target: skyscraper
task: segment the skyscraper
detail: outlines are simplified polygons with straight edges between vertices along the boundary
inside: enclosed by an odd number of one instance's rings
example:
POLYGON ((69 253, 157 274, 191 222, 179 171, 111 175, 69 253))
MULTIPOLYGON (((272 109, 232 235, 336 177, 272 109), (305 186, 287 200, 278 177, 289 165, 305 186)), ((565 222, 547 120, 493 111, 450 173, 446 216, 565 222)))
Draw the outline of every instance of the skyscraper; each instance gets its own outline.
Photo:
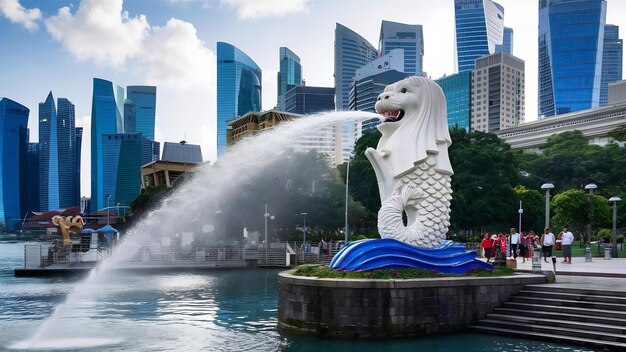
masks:
POLYGON ((607 105, 608 101, 608 85, 622 79, 623 40, 619 38, 619 27, 614 25, 605 25, 604 30, 603 52, 601 84, 600 99, 600 106, 607 105))
POLYGON ((396 49, 404 49, 404 65, 403 69, 398 71, 407 73, 411 75, 419 76, 423 76, 423 62, 424 48, 423 31, 421 25, 414 25, 399 23, 383 20, 381 26, 379 41, 379 47, 380 55, 385 55, 396 49))
POLYGON ((19 224, 22 217, 26 213, 27 195, 27 186, 25 179, 27 167, 28 133, 27 129, 29 109, 22 105, 7 98, 0 98, 0 105, 0 219, 0 225, 12 230, 19 224))
POLYGON ((278 73, 277 96, 278 98, 277 107, 279 111, 285 111, 285 93, 294 87, 302 85, 302 70, 299 57, 286 47, 280 47, 279 50, 280 70, 278 73))
POLYGON ((58 98, 56 106, 52 92, 50 92, 45 101, 39 104, 39 211, 45 211, 54 210, 78 205, 80 194, 76 187, 76 178, 81 176, 76 174, 77 163, 81 162, 77 153, 75 119, 75 105, 65 98, 58 98))
POLYGON ((498 51, 496 46, 502 46, 504 42, 504 8, 497 3, 491 0, 455 0, 455 36, 456 40, 455 44, 458 72, 474 69, 475 60, 486 55, 492 54, 498 51))
POLYGON ((471 109, 471 95, 472 71, 464 71, 459 73, 443 77, 435 81, 442 89, 446 99, 448 126, 451 128, 456 127, 465 129, 469 131, 470 127, 471 109))
POLYGON ((258 65, 247 55, 242 51, 230 44, 218 41, 217 46, 217 149, 218 155, 225 151, 226 145, 226 133, 227 121, 243 115, 248 112, 253 111, 260 111, 262 106, 261 94, 262 88, 262 72, 258 65))
POLYGON ((39 194, 40 190, 39 165, 39 143, 28 143, 27 156, 27 165, 26 170, 27 170, 25 179, 27 192, 26 211, 40 211, 40 201, 39 194))
POLYGON ((503 52, 508 53, 513 55, 513 33, 514 33, 513 29, 508 27, 504 27, 503 34, 503 41, 502 45, 496 45, 496 52, 503 52))
POLYGON ((103 158, 103 192, 105 195, 104 206, 113 206, 117 204, 128 206, 140 192, 141 188, 142 135, 138 133, 126 133, 122 134, 102 134, 103 158), (109 197, 108 202, 106 198, 107 194, 109 197))
POLYGON ((337 110, 349 110, 349 93, 350 85, 354 79, 356 70, 374 59, 378 56, 377 49, 357 33, 342 25, 337 22, 335 32, 335 70, 334 74, 335 80, 335 104, 337 110))
POLYGON ((126 111, 125 109, 124 122, 125 129, 123 133, 141 133, 146 138, 154 141, 155 135, 156 107, 156 86, 127 86, 127 98, 134 103, 135 113, 134 112, 135 122, 135 126, 134 130, 126 130, 126 111))
POLYGON ((550 116, 592 108, 599 106, 602 68, 602 54, 606 13, 606 0, 539 0, 538 62, 538 93, 539 97, 538 112, 540 116, 550 116))
POLYGON ((472 96, 471 119, 471 130, 477 130, 487 132, 495 132, 501 129, 514 126, 524 122, 525 110, 525 65, 524 61, 507 53, 501 52, 477 59, 476 67, 472 74, 472 83, 471 92, 472 96))
POLYGON ((335 89, 331 87, 298 86, 297 86, 287 91, 285 95, 285 107, 284 112, 299 114, 303 115, 335 110, 335 105, 334 101, 335 93, 335 89))

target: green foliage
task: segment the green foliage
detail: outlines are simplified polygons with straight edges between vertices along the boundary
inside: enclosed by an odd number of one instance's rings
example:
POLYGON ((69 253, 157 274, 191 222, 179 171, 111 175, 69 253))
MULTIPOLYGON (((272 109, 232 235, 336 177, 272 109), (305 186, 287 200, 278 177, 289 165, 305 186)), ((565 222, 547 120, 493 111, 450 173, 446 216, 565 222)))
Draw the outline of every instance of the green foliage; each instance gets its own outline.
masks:
MULTIPOLYGON (((586 226, 590 220, 590 212, 589 195, 585 191, 577 189, 570 189, 555 196, 551 203, 553 210, 552 224, 555 229, 568 225, 572 232, 577 232, 581 234, 586 234, 586 226)), ((609 222, 610 208, 607 199, 601 196, 593 194, 592 198, 593 208, 593 223, 597 226, 605 225, 609 222)))
POLYGON ((609 134, 610 137, 617 141, 626 141, 626 126, 621 126, 617 128, 616 128, 612 131, 609 134))
POLYGON ((497 268, 493 271, 489 270, 473 270, 463 275, 449 274, 445 274, 421 269, 411 268, 386 270, 358 271, 343 272, 335 271, 323 265, 311 264, 304 264, 295 268, 294 275, 301 276, 324 278, 366 279, 379 279, 383 280, 400 279, 436 278, 443 277, 473 276, 477 277, 498 276, 506 276, 513 275, 514 270, 507 268, 497 268))
MULTIPOLYGON (((611 241, 612 236, 613 232, 612 229, 608 229, 604 228, 606 229, 600 229, 597 234, 596 239, 596 240, 600 241, 604 243, 610 243, 611 241)), ((624 236, 617 233, 616 236, 616 242, 619 243, 623 243, 624 241, 624 236)))
POLYGON ((517 185, 513 190, 517 201, 522 201, 522 206, 524 211, 523 215, 522 230, 525 231, 534 230, 539 233, 542 233, 545 220, 545 196, 537 190, 527 188, 521 185, 517 185))
POLYGON ((363 235, 358 235, 357 238, 357 240, 365 240, 369 238, 363 235))
MULTIPOLYGON (((378 130, 374 129, 366 132, 359 139, 355 146, 355 154, 353 158, 350 162, 350 173, 349 192, 352 197, 360 202, 372 213, 377 214, 381 204, 377 180, 373 168, 364 153, 368 147, 376 148, 381 135, 378 130)), ((340 174, 345 184, 346 169, 345 171, 346 164, 339 165, 340 174)))

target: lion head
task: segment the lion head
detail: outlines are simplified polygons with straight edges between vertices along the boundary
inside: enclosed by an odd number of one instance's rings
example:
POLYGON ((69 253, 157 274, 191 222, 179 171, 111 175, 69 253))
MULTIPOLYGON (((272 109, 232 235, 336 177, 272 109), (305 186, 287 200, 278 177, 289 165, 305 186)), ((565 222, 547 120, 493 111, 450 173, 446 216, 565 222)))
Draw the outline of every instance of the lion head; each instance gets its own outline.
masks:
POLYGON ((425 160, 429 154, 437 154, 437 171, 452 175, 452 170, 447 153, 447 149, 451 142, 448 128, 446 103, 443 91, 435 82, 427 78, 414 76, 410 77, 387 86, 379 96, 375 106, 376 110, 381 116, 381 123, 378 128, 382 135, 376 150, 380 152, 391 165, 393 177, 399 177, 413 169, 415 165, 425 160))

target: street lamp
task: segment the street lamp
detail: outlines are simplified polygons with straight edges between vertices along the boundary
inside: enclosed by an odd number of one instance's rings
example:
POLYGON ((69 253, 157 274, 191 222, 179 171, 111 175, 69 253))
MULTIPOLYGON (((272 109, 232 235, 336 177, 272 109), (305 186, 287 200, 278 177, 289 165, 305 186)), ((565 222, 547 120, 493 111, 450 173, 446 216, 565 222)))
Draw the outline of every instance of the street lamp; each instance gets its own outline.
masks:
POLYGON ((611 241, 612 247, 612 254, 611 254, 613 258, 617 258, 618 257, 617 246, 616 238, 617 234, 617 230, 616 226, 617 220, 617 202, 621 201, 621 198, 618 196, 614 196, 609 199, 610 200, 608 201, 613 203, 613 218, 612 237, 611 241))
POLYGON ((303 215, 303 252, 306 252, 306 233, 307 229, 306 224, 306 215, 309 213, 305 212, 303 212, 299 214, 302 215, 303 215))
POLYGON ((522 231, 522 215, 524 211, 523 210, 522 205, 522 201, 520 201, 519 210, 518 209, 519 217, 519 223, 518 230, 520 234, 522 231))
POLYGON ((269 205, 265 204, 264 222, 265 240, 265 264, 269 263, 268 262, 268 227, 267 223, 269 218, 274 221, 274 216, 269 214, 268 210, 268 206, 269 205))
POLYGON ((348 191, 349 181, 349 173, 350 159, 348 159, 346 169, 346 180, 345 201, 345 242, 347 245, 348 239, 348 207, 349 195, 348 191))
POLYGON ((588 246, 590 246, 592 234, 593 212, 593 204, 592 200, 593 192, 594 189, 597 189, 597 185, 592 183, 588 184, 587 184, 584 188, 589 191, 588 195, 590 211, 590 216, 588 226, 588 233, 587 240, 588 246))
POLYGON ((107 226, 110 222, 110 213, 109 204, 111 196, 112 195, 108 194, 106 195, 107 203, 107 226))
POLYGON ((549 228, 550 222, 550 190, 554 188, 554 185, 551 183, 546 183, 541 186, 541 189, 544 189, 546 192, 545 199, 545 224, 544 228, 549 228))

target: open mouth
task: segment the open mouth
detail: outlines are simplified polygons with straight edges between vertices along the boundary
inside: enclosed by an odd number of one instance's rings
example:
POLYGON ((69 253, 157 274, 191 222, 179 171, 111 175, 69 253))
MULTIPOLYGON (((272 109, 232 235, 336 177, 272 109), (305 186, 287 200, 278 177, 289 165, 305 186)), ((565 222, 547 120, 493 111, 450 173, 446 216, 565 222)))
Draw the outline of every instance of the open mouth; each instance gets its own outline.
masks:
POLYGON ((402 110, 398 110, 394 111, 386 111, 380 114, 384 117, 384 122, 396 122, 400 121, 403 117, 404 115, 404 111, 402 110))

